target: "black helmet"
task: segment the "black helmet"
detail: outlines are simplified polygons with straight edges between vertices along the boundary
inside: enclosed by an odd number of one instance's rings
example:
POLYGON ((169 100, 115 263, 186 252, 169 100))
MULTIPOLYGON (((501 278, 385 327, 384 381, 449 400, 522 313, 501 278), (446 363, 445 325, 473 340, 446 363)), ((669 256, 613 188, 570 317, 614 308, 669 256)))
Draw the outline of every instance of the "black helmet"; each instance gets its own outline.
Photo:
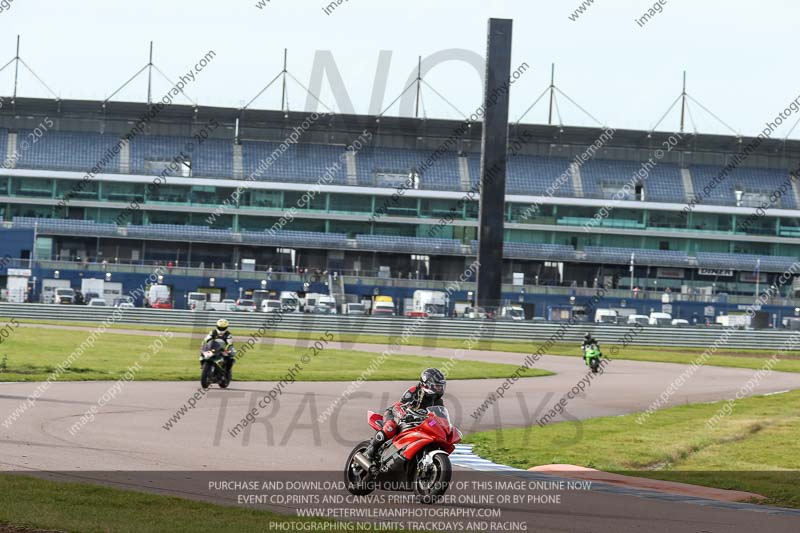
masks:
POLYGON ((585 340, 588 341, 592 339, 592 337, 591 333, 586 333, 584 337, 585 340))
POLYGON ((428 368, 421 373, 420 381, 419 385, 421 390, 424 395, 432 396, 436 398, 440 398, 444 395, 446 384, 446 379, 442 372, 434 368, 428 368))

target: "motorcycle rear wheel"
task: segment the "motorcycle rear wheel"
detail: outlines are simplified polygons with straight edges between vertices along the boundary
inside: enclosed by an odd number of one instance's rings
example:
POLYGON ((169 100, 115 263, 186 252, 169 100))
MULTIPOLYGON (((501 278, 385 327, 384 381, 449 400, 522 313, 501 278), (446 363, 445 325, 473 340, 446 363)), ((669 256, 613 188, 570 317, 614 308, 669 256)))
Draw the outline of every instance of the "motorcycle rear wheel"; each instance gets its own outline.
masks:
POLYGON ((432 504, 437 502, 445 493, 448 489, 452 476, 452 466, 448 455, 441 453, 437 453, 433 458, 432 473, 423 472, 419 467, 414 471, 412 482, 414 492, 421 504, 432 504))
POLYGON ((356 496, 364 496, 373 492, 375 488, 374 483, 368 482, 366 483, 362 480, 369 474, 363 470, 353 459, 357 453, 365 451, 371 441, 368 440, 358 443, 348 456, 344 471, 344 479, 347 490, 352 494, 356 496))
POLYGON ((213 381, 213 372, 214 372, 212 363, 206 362, 203 367, 201 375, 201 388, 205 389, 209 388, 213 381))

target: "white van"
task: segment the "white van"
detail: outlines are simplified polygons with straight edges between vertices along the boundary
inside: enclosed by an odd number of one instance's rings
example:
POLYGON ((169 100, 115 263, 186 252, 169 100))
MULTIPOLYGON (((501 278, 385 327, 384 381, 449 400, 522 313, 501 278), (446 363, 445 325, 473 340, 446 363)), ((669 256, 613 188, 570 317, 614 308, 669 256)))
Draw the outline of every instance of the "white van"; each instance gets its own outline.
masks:
POLYGON ((618 314, 616 310, 610 309, 597 309, 595 316, 595 323, 613 324, 617 323, 618 314))
POLYGON ((646 315, 642 315, 634 314, 627 317, 627 324, 632 325, 636 324, 643 325, 649 325, 649 317, 646 315))
POLYGON ((187 307, 192 311, 205 311, 207 306, 207 294, 198 292, 190 292, 187 296, 187 307))
POLYGON ((347 303, 345 307, 346 314, 351 315, 367 315, 367 310, 366 306, 362 303, 347 303))
POLYGON ((281 311, 281 301, 277 300, 263 300, 261 303, 261 312, 268 313, 277 313, 281 311))
POLYGON ((656 326, 668 326, 672 324, 672 316, 668 313, 654 312, 650 314, 649 321, 649 325, 656 326))

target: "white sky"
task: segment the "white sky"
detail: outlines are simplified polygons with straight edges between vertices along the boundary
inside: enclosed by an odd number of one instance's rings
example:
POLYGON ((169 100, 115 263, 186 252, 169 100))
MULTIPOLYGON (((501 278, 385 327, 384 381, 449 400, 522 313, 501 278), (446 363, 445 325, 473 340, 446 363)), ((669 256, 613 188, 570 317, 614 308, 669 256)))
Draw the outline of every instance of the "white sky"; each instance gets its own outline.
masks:
MULTIPOLYGON (((401 92, 420 55, 424 57, 447 48, 466 49, 484 55, 486 22, 490 16, 514 19, 514 66, 524 61, 533 67, 512 90, 511 116, 514 121, 548 85, 550 62, 556 62, 556 85, 602 121, 617 128, 650 129, 681 90, 681 70, 688 70, 688 92, 744 135, 753 135, 800 94, 800 73, 793 56, 798 47, 796 32, 800 4, 786 0, 669 0, 661 13, 641 29, 634 20, 654 4, 648 0, 597 0, 575 23, 568 18, 581 0, 544 1, 540 0, 403 0, 348 0, 327 16, 322 9, 330 0, 271 0, 263 10, 255 7, 256 0, 138 0, 130 2, 91 0, 13 0, 10 8, 0 13, 0 66, 13 57, 16 34, 22 34, 22 57, 63 98, 104 99, 146 63, 149 40, 155 40, 155 63, 171 78, 185 72, 211 48, 218 56, 186 92, 201 104, 238 107, 254 96, 281 68, 283 48, 289 48, 289 71, 308 86, 316 50, 332 51, 356 112, 368 113, 379 50, 392 50, 384 107, 401 92)), ((479 104, 481 89, 475 70, 462 61, 439 64, 425 79, 468 115, 479 104)), ((427 88, 423 91, 428 117, 461 118, 427 88)), ((694 116, 699 132, 729 133, 694 105, 694 116)), ((562 98, 563 123, 571 125, 595 125, 562 98)), ((276 84, 252 106, 272 110, 280 107, 280 90, 276 84)), ((22 74, 19 94, 23 96, 48 96, 29 75, 22 74)), ((116 99, 144 101, 146 78, 142 77, 116 99)), ((305 109, 305 93, 290 81, 289 96, 292 109, 305 109)), ((0 72, 0 94, 11 95, 13 68, 0 72)), ((527 116, 525 122, 546 122, 546 98, 527 116)), ((325 79, 321 99, 339 109, 325 79)), ((660 129, 677 130, 677 109, 660 129)), ((772 137, 783 138, 796 119, 792 118, 772 137)), ((167 83, 158 78, 155 93, 166 91, 167 83)), ((800 139, 800 126, 790 136, 800 139)), ((386 114, 397 115, 397 106, 386 114)))

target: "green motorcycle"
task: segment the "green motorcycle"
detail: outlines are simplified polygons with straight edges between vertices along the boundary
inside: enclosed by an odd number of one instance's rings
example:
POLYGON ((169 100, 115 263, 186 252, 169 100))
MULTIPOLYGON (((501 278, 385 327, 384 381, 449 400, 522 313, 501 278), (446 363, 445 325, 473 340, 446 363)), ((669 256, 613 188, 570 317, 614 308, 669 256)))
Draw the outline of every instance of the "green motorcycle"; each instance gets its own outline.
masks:
POLYGON ((600 366, 600 360, 602 356, 599 347, 595 344, 591 344, 583 348, 584 352, 584 358, 586 363, 591 369, 593 373, 597 373, 600 366))

